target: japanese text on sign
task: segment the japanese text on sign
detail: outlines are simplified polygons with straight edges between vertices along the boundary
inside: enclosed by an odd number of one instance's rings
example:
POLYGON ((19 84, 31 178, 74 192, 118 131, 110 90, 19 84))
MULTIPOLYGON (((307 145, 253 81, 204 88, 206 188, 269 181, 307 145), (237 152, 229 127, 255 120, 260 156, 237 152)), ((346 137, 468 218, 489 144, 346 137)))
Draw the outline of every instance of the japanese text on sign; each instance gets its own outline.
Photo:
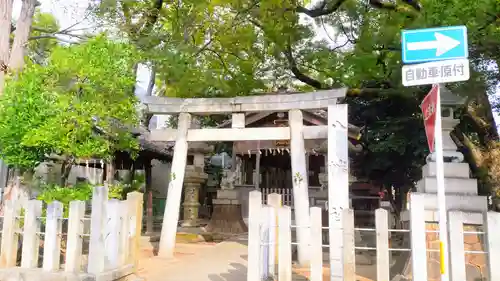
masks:
POLYGON ((469 65, 468 60, 452 60, 435 62, 413 65, 405 65, 403 68, 402 79, 403 77, 403 85, 407 86, 443 83, 461 81, 469 80, 469 65))
POLYGON ((420 80, 430 78, 446 77, 455 76, 464 76, 464 63, 458 64, 447 64, 440 67, 435 66, 423 67, 418 67, 415 69, 407 69, 404 74, 406 77, 406 81, 420 80))

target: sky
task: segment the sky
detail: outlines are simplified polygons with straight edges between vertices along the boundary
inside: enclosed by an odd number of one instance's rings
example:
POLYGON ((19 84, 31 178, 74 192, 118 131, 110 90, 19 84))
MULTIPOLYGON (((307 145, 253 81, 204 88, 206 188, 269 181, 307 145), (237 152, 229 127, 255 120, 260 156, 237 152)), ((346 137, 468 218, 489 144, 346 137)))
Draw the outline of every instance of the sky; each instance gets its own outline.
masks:
MULTIPOLYGON (((80 21, 84 18, 85 14, 85 10, 90 2, 91 1, 85 0, 38 0, 41 4, 40 9, 44 12, 53 14, 57 19, 61 27, 64 28, 76 23, 80 21)), ((14 6, 13 17, 17 18, 19 14, 21 6, 21 0, 14 0, 14 6)))
MULTIPOLYGON (((90 2, 89 0, 39 0, 41 4, 41 10, 44 12, 53 14, 59 22, 62 29, 73 25, 81 21, 85 18, 87 8, 90 2)), ((325 40, 334 46, 345 43, 343 42, 337 42, 331 39, 336 38, 334 29, 329 26, 322 26, 316 25, 313 21, 309 21, 315 26, 316 39, 321 40, 325 40)), ((149 72, 146 67, 141 67, 138 72, 138 95, 141 95, 145 92, 140 89, 146 89, 149 79, 149 72)), ((13 16, 15 20, 18 17, 21 5, 21 0, 14 0, 14 7, 13 16)), ((492 103, 495 99, 500 100, 500 83, 496 88, 496 94, 489 97, 492 103)), ((92 22, 85 20, 76 27, 80 28, 92 26, 92 22)), ((500 116, 498 113, 494 113, 495 121, 498 126, 500 123, 500 116)), ((323 0, 312 0, 309 6, 313 6, 323 0)), ((342 36, 338 40, 342 41, 342 36)), ((306 20, 304 17, 302 21, 306 20)))

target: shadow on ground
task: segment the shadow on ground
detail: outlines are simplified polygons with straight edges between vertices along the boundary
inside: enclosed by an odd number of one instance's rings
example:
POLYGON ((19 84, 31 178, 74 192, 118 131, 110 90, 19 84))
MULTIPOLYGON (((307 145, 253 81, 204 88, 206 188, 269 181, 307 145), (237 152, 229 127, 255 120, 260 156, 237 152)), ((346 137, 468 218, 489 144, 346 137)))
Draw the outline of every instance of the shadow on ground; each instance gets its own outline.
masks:
POLYGON ((237 263, 229 263, 232 268, 227 271, 229 272, 217 274, 209 274, 208 276, 210 281, 231 281, 246 280, 247 267, 241 264, 237 263))

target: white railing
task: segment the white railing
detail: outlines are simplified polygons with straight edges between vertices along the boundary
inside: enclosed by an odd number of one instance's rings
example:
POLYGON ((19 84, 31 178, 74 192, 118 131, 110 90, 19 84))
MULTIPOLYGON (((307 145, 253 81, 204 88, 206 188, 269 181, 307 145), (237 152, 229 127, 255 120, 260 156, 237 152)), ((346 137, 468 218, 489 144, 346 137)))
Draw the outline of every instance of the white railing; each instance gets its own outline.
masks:
POLYGON ((91 214, 89 218, 85 216, 86 207, 84 201, 72 201, 69 205, 69 218, 63 218, 63 203, 56 201, 51 202, 46 209, 46 216, 42 218, 43 208, 42 201, 36 200, 28 201, 24 207, 20 202, 6 201, 4 213, 0 254, 0 280, 12 276, 13 272, 32 277, 22 280, 52 280, 69 275, 77 276, 78 280, 113 280, 132 274, 137 267, 140 233, 142 222, 142 211, 143 197, 142 193, 134 192, 128 194, 126 200, 121 201, 114 199, 108 201, 108 187, 94 187, 91 204, 91 214), (43 274, 48 274, 48 279, 43 279, 43 274), (18 251, 21 243, 21 252, 18 251))
MULTIPOLYGON (((435 252, 440 250, 427 248, 428 235, 438 231, 426 229, 423 202, 419 202, 420 198, 412 195, 413 200, 411 210, 411 229, 390 229, 388 222, 388 212, 384 209, 377 209, 375 213, 376 221, 376 228, 364 229, 354 227, 354 213, 352 209, 343 210, 343 240, 344 280, 356 280, 356 251, 376 251, 376 280, 391 280, 390 263, 391 252, 411 252, 412 266, 412 281, 428 281, 428 260, 429 252, 435 252), (390 232, 405 232, 411 235, 411 248, 391 248, 389 237, 390 232), (376 233, 376 245, 370 247, 355 245, 355 231, 371 231, 376 233)), ((293 272, 292 261, 292 245, 297 244, 292 241, 292 232, 295 227, 291 223, 291 207, 277 204, 263 205, 261 198, 262 194, 258 191, 250 192, 249 213, 248 264, 247 281, 261 281, 276 277, 280 280, 291 281, 293 272)), ((492 212, 485 214, 485 230, 473 232, 464 231, 464 216, 462 212, 450 210, 449 215, 450 247, 450 270, 452 281, 466 281, 466 255, 475 254, 487 256, 487 263, 486 267, 491 280, 496 280, 500 275, 500 236, 497 232, 500 228, 500 213, 492 212), (484 246, 483 250, 466 250, 464 246, 464 235, 477 235, 483 237, 484 246)), ((323 250, 329 245, 323 245, 322 238, 324 229, 329 229, 322 225, 322 212, 320 207, 312 207, 310 211, 311 217, 310 265, 309 272, 309 281, 323 281, 325 274, 323 262, 323 250)), ((274 202, 279 195, 271 194, 267 202, 274 202)))

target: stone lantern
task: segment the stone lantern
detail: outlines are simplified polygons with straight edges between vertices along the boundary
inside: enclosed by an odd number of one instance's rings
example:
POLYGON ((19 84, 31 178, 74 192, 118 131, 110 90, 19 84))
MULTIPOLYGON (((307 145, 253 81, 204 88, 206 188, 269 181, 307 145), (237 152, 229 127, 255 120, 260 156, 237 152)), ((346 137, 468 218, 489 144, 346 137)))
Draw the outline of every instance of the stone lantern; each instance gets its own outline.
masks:
POLYGON ((190 165, 186 165, 184 180, 184 199, 183 206, 184 220, 182 224, 183 227, 198 227, 200 223, 199 216, 200 203, 199 202, 199 194, 201 185, 208 179, 208 175, 204 172, 205 156, 213 151, 213 146, 202 143, 191 143, 189 150, 189 154, 193 156, 193 163, 190 165))
MULTIPOLYGON (((441 99, 442 132, 444 162, 450 162, 459 163, 463 162, 464 158, 463 154, 457 151, 457 147, 452 139, 450 134, 456 125, 460 122, 459 119, 455 118, 457 114, 457 109, 463 105, 466 99, 455 95, 449 90, 445 87, 441 87, 440 91, 441 99)), ((429 155, 426 162, 435 162, 436 158, 435 152, 429 155)))
MULTIPOLYGON (((445 194, 477 196, 477 181, 470 178, 469 165, 465 163, 463 154, 457 150, 457 146, 453 140, 450 134, 459 121, 456 117, 456 112, 459 107, 463 105, 465 99, 452 94, 446 87, 441 87, 442 126, 443 152, 444 160, 445 194)), ((423 168, 423 179, 417 183, 417 192, 427 193, 435 195, 437 192, 436 167, 436 153, 434 152, 427 157, 427 163, 423 168)), ((448 202, 452 205, 454 204, 452 197, 448 202)), ((431 209, 438 208, 433 205, 431 209)))

